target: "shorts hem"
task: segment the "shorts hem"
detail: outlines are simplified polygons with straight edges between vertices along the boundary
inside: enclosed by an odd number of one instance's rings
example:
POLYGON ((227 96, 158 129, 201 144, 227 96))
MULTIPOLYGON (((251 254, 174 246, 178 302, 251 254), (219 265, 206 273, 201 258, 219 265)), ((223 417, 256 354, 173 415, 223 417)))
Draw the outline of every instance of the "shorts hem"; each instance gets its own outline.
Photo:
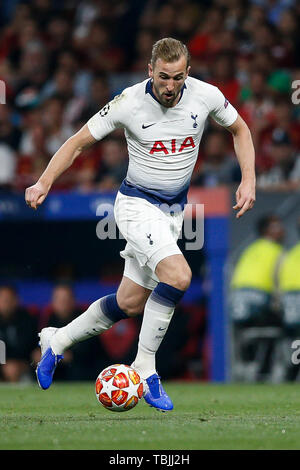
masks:
POLYGON ((124 271, 123 276, 128 278, 134 282, 142 287, 143 287, 152 291, 153 291, 158 283, 156 283, 158 282, 153 280, 153 283, 155 283, 155 286, 149 285, 145 282, 140 281, 140 280, 131 274, 131 273, 124 271))
POLYGON ((165 258, 176 254, 182 254, 181 250, 180 249, 177 245, 168 245, 161 248, 152 255, 151 256, 146 263, 149 268, 155 273, 155 270, 158 263, 165 258))

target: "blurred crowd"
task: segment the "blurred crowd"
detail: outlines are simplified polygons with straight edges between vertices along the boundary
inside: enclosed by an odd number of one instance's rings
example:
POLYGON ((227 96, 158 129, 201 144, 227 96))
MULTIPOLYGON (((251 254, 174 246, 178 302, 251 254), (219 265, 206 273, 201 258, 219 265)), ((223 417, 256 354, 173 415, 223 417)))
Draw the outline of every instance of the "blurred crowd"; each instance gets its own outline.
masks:
MULTIPOLYGON (((171 36, 186 42, 191 54, 191 75, 218 86, 230 102, 236 107, 251 129, 257 156, 258 187, 263 189, 297 190, 300 180, 300 106, 292 102, 292 94, 297 92, 291 85, 300 79, 299 31, 300 21, 300 4, 295 0, 145 0, 34 0, 28 1, 2 0, 0 7, 0 78, 6 89, 6 104, 0 104, 0 188, 23 191, 25 187, 35 182, 57 149, 95 113, 124 88, 146 78, 152 43, 163 37, 171 36)), ((81 191, 116 189, 126 174, 127 164, 127 148, 122 131, 116 131, 104 140, 85 151, 56 183, 56 189, 75 189, 81 191)), ((209 122, 199 152, 199 157, 192 179, 192 184, 209 187, 225 184, 230 185, 239 182, 240 175, 230 135, 213 122, 209 122)))
MULTIPOLYGON (((62 283, 54 286, 49 303, 42 308, 35 305, 24 305, 15 286, 8 284, 0 284, 0 382, 30 382, 35 380, 34 372, 42 354, 38 345, 38 332, 45 327, 59 328, 64 326, 86 310, 89 305, 83 305, 78 302, 73 288, 70 284, 62 283)), ((99 373, 110 364, 119 363, 131 364, 136 354, 138 338, 142 320, 140 316, 120 321, 100 336, 96 336, 75 345, 64 353, 64 360, 59 365, 55 373, 56 380, 95 380, 99 373)), ((157 366, 160 373, 167 379, 178 378, 191 380, 196 379, 207 379, 208 367, 205 338, 205 309, 203 305, 179 305, 163 344, 157 355, 157 366)))
POLYGON ((236 380, 257 381, 271 380, 277 382, 287 380, 300 380, 300 361, 298 357, 293 361, 293 343, 296 339, 299 347, 300 321, 300 217, 296 223, 298 242, 287 249, 284 245, 286 233, 286 228, 281 218, 274 213, 262 216, 257 222, 257 238, 242 251, 235 265, 231 281, 231 288, 229 306, 232 323, 233 342, 234 348, 233 375, 236 380))

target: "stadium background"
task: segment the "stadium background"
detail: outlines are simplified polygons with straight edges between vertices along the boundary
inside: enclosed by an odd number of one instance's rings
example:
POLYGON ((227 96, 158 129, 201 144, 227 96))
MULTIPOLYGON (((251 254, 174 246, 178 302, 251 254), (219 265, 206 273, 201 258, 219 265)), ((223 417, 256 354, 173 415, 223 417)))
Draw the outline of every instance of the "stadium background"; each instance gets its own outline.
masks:
MULTIPOLYGON (((205 203, 205 242, 203 251, 184 252, 193 270, 193 282, 178 309, 158 355, 158 372, 165 378, 172 379, 225 381, 232 376, 230 314, 227 301, 230 276, 239 253, 256 237, 255 228, 259 216, 276 212, 283 220, 286 232, 284 244, 288 248, 297 242, 296 222, 298 218, 300 170, 299 160, 300 136, 299 107, 292 102, 292 82, 300 78, 299 57, 299 6, 296 1, 153 1, 92 1, 88 2, 39 0, 27 2, 3 1, 0 7, 0 79, 6 84, 6 104, 0 104, 0 218, 1 240, 0 284, 13 286, 18 293, 22 309, 28 311, 28 323, 37 330, 48 322, 64 321, 53 316, 52 293, 57 284, 72 287, 75 299, 72 314, 77 314, 95 299, 114 291, 121 277, 123 265, 119 253, 124 241, 99 241, 96 236, 96 204, 113 200, 116 191, 126 171, 127 159, 123 134, 117 131, 81 155, 70 169, 56 183, 46 203, 35 213, 24 204, 24 189, 35 182, 53 154, 66 139, 79 128, 110 99, 124 88, 145 79, 153 42, 161 37, 172 36, 184 41, 191 52, 192 75, 218 86, 247 122, 252 133, 257 155, 258 196, 255 209, 237 222, 231 209, 240 176, 229 134, 210 121, 205 132, 192 182, 193 200, 205 203)), ((121 322, 100 337, 75 347, 61 371, 60 379, 94 379, 101 369, 112 362, 131 362, 135 354, 140 318, 121 322)), ((17 358, 29 364, 36 359, 34 339, 28 332, 28 343, 17 358)), ((31 367, 21 375, 20 380, 32 379, 31 367)), ((64 294, 71 294, 66 287, 64 294)))

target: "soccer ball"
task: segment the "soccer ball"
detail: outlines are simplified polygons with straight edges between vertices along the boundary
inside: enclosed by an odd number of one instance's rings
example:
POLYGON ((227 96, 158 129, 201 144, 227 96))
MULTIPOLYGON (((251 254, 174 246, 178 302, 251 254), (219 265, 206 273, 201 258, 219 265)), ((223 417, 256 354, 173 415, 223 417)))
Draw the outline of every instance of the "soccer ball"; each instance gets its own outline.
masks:
POLYGON ((135 407, 143 396, 144 390, 144 381, 134 369, 127 365, 121 364, 114 364, 104 369, 97 377, 95 385, 95 390, 98 403, 99 403, 109 410, 118 412, 127 411, 135 407))

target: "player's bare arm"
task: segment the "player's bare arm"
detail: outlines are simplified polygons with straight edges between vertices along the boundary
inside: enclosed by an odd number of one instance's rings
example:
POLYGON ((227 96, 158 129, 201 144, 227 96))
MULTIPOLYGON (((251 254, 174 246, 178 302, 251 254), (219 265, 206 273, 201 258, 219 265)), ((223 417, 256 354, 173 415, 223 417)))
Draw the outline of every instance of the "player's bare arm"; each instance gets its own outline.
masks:
POLYGON ((242 177, 241 182, 236 192, 236 203, 233 207, 234 210, 238 211, 236 217, 239 218, 247 211, 253 207, 255 200, 255 187, 256 183, 255 172, 255 152, 250 131, 246 123, 239 115, 235 122, 227 128, 233 134, 234 148, 241 170, 242 177))
POLYGON ((25 190, 25 199, 28 206, 34 209, 36 209, 42 204, 51 188, 53 183, 65 170, 71 166, 74 161, 84 149, 96 142, 96 141, 90 132, 87 125, 84 125, 79 131, 68 139, 59 149, 54 155, 50 161, 47 167, 37 182, 25 190))

